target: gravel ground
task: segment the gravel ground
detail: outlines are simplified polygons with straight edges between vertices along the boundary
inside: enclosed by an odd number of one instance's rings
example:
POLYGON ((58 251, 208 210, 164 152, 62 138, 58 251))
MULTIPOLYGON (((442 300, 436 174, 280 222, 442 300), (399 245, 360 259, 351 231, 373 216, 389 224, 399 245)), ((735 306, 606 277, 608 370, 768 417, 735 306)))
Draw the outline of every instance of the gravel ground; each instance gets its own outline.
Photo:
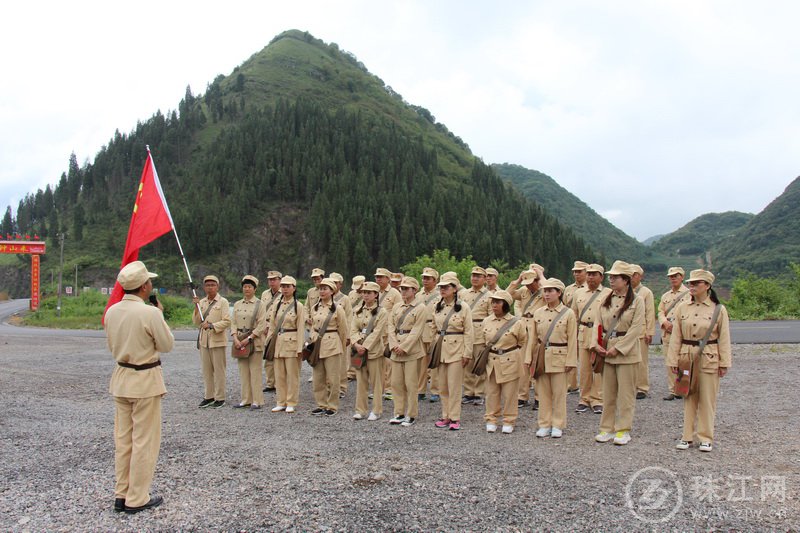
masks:
POLYGON ((418 424, 410 428, 388 425, 392 402, 384 402, 384 416, 379 422, 353 421, 354 383, 335 418, 318 418, 307 415, 312 405, 308 366, 304 366, 301 408, 297 414, 234 411, 229 405, 239 399, 239 381, 235 363, 228 366, 228 407, 218 410, 200 410, 201 377, 195 343, 177 342, 174 352, 163 357, 168 393, 163 404, 163 441, 152 492, 166 498, 162 507, 134 515, 113 513, 113 402, 106 390, 113 365, 103 339, 50 338, 36 341, 10 336, 0 341, 0 389, 3 401, 0 428, 0 531, 284 530, 321 531, 480 531, 673 529, 678 530, 800 530, 800 452, 797 417, 798 345, 735 345, 733 371, 723 381, 719 400, 715 448, 711 454, 673 449, 682 427, 682 402, 664 402, 663 362, 656 348, 651 358, 651 397, 637 402, 632 443, 622 448, 593 442, 600 416, 574 413, 577 396, 568 396, 568 426, 562 439, 535 439, 536 414, 525 408, 513 435, 485 434, 481 407, 465 406, 462 432, 450 432, 432 427, 440 406, 424 402, 418 424))

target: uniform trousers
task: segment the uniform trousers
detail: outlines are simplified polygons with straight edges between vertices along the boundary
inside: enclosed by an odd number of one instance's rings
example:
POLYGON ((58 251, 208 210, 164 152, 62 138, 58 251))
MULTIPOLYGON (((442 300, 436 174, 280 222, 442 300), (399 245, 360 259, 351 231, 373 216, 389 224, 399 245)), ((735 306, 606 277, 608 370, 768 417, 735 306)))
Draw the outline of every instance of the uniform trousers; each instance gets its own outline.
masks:
POLYGON ((484 418, 487 423, 496 425, 500 416, 502 415, 503 425, 514 426, 518 416, 518 397, 519 378, 499 384, 496 382, 496 371, 493 371, 491 376, 487 377, 485 380, 486 405, 484 418))
POLYGON ((430 359, 429 352, 431 343, 423 343, 423 348, 426 356, 418 360, 418 377, 419 381, 418 394, 424 394, 427 392, 428 380, 430 380, 430 395, 439 395, 439 388, 438 371, 429 369, 430 359))
POLYGON ((568 390, 574 390, 578 388, 578 370, 580 370, 576 367, 570 369, 567 373, 567 386, 568 390))
POLYGON ((253 404, 264 405, 264 394, 262 388, 261 366, 263 350, 255 350, 253 354, 246 358, 238 358, 237 360, 241 386, 241 401, 245 404, 253 404))
POLYGON ((114 426, 115 444, 115 473, 116 477, 115 498, 124 499, 127 506, 138 507, 146 504, 150 499, 149 493, 160 448, 161 436, 161 396, 143 398, 135 398, 115 397, 115 422, 114 426))
POLYGON ((201 365, 205 388, 204 399, 214 399, 218 401, 224 401, 226 398, 226 347, 216 347, 214 348, 200 347, 201 365))
POLYGON ((301 360, 299 357, 294 356, 292 357, 275 357, 274 362, 277 398, 276 405, 281 406, 290 406, 297 407, 299 399, 299 379, 301 360))
MULTIPOLYGON (((483 397, 485 393, 485 385, 486 375, 485 373, 479 376, 477 376, 468 371, 465 371, 464 380, 464 389, 463 394, 466 396, 474 396, 483 397)), ((485 348, 485 344, 475 344, 473 347, 473 358, 477 358, 480 353, 485 348)))
POLYGON ((441 362, 437 369, 438 373, 441 400, 442 414, 442 418, 459 421, 461 417, 461 393, 463 382, 464 369, 462 366, 461 359, 451 363, 441 362))
POLYGON ((418 398, 417 394, 418 386, 418 377, 419 359, 403 362, 391 361, 392 368, 392 380, 394 411, 394 416, 407 416, 411 418, 418 418, 418 398))
MULTIPOLYGON (((391 394, 393 393, 392 386, 392 375, 391 377, 392 369, 392 365, 388 364, 383 364, 383 374, 384 378, 383 383, 383 388, 386 393, 391 394)), ((388 338, 387 338, 385 346, 388 346, 388 338)))
POLYGON ((539 397, 538 424, 538 428, 555 428, 564 429, 566 426, 566 406, 567 384, 567 376, 566 372, 557 372, 553 373, 544 373, 536 379, 536 388, 539 397))
MULTIPOLYGON (((529 401, 530 397, 530 392, 532 380, 529 370, 523 365, 521 365, 520 375, 518 389, 518 399, 520 400, 529 401)), ((534 390, 534 399, 539 400, 538 390, 534 390)))
POLYGON ((639 338, 641 359, 637 366, 636 387, 637 391, 648 393, 650 388, 649 385, 649 346, 645 338, 639 338))
POLYGON ((348 389, 348 371, 350 367, 350 357, 346 356, 342 356, 340 359, 341 368, 340 369, 340 393, 346 393, 348 389))
MULTIPOLYGON (((274 364, 274 360, 272 361, 264 360, 264 367, 266 379, 265 387, 270 388, 276 388, 276 380, 274 364)), ((263 349, 261 355, 263 358, 263 349)), ((260 369, 259 372, 260 375, 260 369)))
POLYGON ((671 334, 662 333, 662 350, 664 354, 665 366, 669 393, 674 395, 675 389, 676 380, 677 376, 672 371, 670 367, 666 364, 667 358, 667 354, 669 349, 669 345, 671 334))
POLYGON ((717 372, 709 373, 699 371, 697 392, 689 394, 684 400, 684 417, 683 440, 689 442, 693 441, 693 434, 696 426, 697 439, 702 443, 713 443, 714 426, 717 396, 718 396, 720 379, 717 372))
POLYGON ((382 403, 384 375, 384 361, 386 358, 381 355, 368 360, 366 365, 359 369, 356 369, 357 391, 356 396, 356 412, 366 416, 368 409, 369 392, 372 391, 373 396, 372 403, 372 411, 377 415, 382 415, 382 403))
POLYGON ((634 415, 636 388, 636 363, 630 364, 610 364, 605 361, 603 373, 603 393, 604 408, 600 422, 600 431, 610 433, 624 431, 630 431, 634 415))
POLYGON ((602 406, 602 374, 598 373, 594 373, 591 361, 591 350, 579 347, 578 351, 580 372, 580 399, 579 403, 593 407, 598 406, 602 406))
POLYGON ((313 367, 313 391, 316 402, 319 408, 336 411, 338 410, 339 402, 339 386, 340 376, 339 376, 341 365, 340 360, 342 354, 322 358, 318 361, 317 365, 313 367))

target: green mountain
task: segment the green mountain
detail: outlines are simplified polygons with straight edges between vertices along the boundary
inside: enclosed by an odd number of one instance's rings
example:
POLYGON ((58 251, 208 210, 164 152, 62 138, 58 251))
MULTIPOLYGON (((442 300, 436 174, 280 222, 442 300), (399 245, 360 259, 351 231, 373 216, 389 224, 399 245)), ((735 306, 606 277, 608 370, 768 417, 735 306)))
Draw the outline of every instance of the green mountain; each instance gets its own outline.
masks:
POLYGON ((675 255, 684 257, 691 256, 705 256, 706 252, 735 235, 744 225, 754 218, 753 214, 734 211, 720 213, 710 213, 699 216, 677 230, 662 237, 652 245, 653 250, 669 255, 675 255))
MULTIPOLYGON (((127 134, 117 132, 91 162, 79 168, 75 154, 57 184, 25 196, 11 224, 15 231, 37 232, 52 241, 57 232, 66 231, 65 271, 80 267, 82 285, 109 286, 119 264, 137 184, 149 145, 187 257, 197 276, 213 270, 236 288, 241 275, 275 269, 306 279, 311 267, 321 265, 344 274, 371 274, 376 266, 396 268, 436 249, 447 248, 460 258, 471 254, 481 265, 496 260, 512 266, 537 260, 555 275, 566 276, 575 257, 596 258, 579 236, 500 179, 494 171, 471 153, 467 145, 423 108, 409 104, 353 56, 306 33, 293 30, 280 35, 227 76, 220 75, 198 96, 188 88, 176 111, 159 112, 127 134)), ((141 255, 159 273, 162 286, 176 288, 185 280, 172 236, 165 236, 146 248, 141 255)), ((54 269, 55 253, 45 256, 41 272, 54 269)), ((18 257, 17 268, 26 268, 26 260, 18 257)))
POLYGON ((723 282, 733 280, 738 276, 748 272, 763 276, 779 276, 788 274, 787 268, 791 262, 800 263, 800 176, 788 185, 784 192, 759 213, 745 224, 733 235, 719 243, 714 251, 711 267, 723 282))

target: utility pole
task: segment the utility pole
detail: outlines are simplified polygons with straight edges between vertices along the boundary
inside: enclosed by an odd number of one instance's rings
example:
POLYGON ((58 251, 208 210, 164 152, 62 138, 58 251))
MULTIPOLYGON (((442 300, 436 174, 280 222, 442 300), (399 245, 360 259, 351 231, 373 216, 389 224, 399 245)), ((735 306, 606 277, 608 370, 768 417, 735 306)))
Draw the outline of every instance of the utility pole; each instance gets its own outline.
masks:
POLYGON ((63 262, 64 233, 59 233, 60 245, 60 266, 58 282, 57 312, 57 317, 60 318, 61 316, 62 288, 63 262))
POLYGON ((75 273, 74 296, 78 297, 78 264, 76 264, 75 267, 75 273))

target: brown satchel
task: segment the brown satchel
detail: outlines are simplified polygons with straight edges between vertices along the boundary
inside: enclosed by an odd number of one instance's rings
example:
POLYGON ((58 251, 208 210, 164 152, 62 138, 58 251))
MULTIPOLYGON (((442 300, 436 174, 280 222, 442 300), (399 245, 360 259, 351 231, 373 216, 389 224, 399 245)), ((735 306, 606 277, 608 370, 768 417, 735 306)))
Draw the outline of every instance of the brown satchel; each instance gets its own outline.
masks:
POLYGON ((430 358, 430 362, 427 368, 434 369, 439 367, 441 360, 441 353, 443 340, 451 317, 455 311, 455 304, 457 299, 454 303, 453 307, 446 317, 442 329, 439 333, 436 340, 431 347, 429 352, 430 358))
MULTIPOLYGON (((355 346, 351 346, 351 354, 350 361, 352 366, 357 369, 360 369, 366 366, 368 361, 368 352, 366 349, 363 355, 359 354, 355 346)), ((366 327, 363 332, 365 339, 373 332, 375 321, 379 312, 372 315, 366 327)))
POLYGON ((327 332, 327 328, 334 313, 332 308, 329 313, 318 332, 318 337, 316 341, 308 344, 304 347, 302 354, 303 358, 311 367, 315 367, 318 363, 320 359, 320 350, 322 337, 327 332))
MULTIPOLYGON (((247 345, 237 349, 234 344, 231 349, 231 354, 233 358, 248 358, 254 353, 255 347, 255 339, 252 339, 247 345)), ((250 327, 242 330, 238 333, 237 338, 240 342, 247 338, 254 330, 255 323, 260 306, 261 301, 257 299, 250 326, 250 327)))
POLYGON ((536 358, 532 365, 534 369, 533 377, 536 379, 545 373, 545 356, 546 348, 549 347, 549 340, 557 323, 566 313, 570 309, 565 306, 562 310, 551 323, 547 332, 537 351, 536 358))
POLYGON ((678 375, 676 376, 676 380, 674 388, 674 394, 678 396, 685 397, 689 394, 691 381, 692 369, 692 356, 688 357, 680 357, 678 363, 678 375))
POLYGON ((475 375, 479 376, 485 374, 489 356, 491 350, 501 337, 513 324, 519 320, 519 317, 514 317, 503 326, 499 329, 495 336, 485 347, 474 360, 470 372, 475 375))

